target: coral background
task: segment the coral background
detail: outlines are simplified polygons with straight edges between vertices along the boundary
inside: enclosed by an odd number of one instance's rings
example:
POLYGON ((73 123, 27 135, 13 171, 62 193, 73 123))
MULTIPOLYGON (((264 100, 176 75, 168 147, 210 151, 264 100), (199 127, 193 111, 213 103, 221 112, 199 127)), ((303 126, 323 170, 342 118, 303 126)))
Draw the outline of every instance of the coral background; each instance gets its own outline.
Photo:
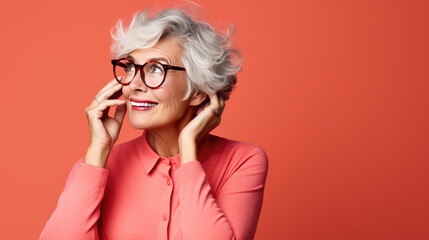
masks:
MULTIPOLYGON (((429 14, 429 1, 333 0, 275 1, 206 0, 197 2, 210 22, 221 29, 230 21, 238 28, 235 46, 243 53, 244 61, 237 88, 228 102, 220 125, 213 133, 229 138, 256 143, 265 149, 270 161, 263 207, 255 239, 288 239, 292 240, 335 239, 429 239, 429 112, 429 14)), ((0 212, 0 239, 37 239, 57 203, 72 165, 85 153, 90 138, 84 110, 101 88, 113 78, 110 60, 110 31, 118 19, 130 21, 133 13, 147 7, 175 5, 167 1, 108 0, 102 1, 75 0, 71 1, 3 1, 0 11, 2 95, 1 137, 0 212)), ((131 128, 126 118, 119 142, 127 141, 142 133, 131 128)))

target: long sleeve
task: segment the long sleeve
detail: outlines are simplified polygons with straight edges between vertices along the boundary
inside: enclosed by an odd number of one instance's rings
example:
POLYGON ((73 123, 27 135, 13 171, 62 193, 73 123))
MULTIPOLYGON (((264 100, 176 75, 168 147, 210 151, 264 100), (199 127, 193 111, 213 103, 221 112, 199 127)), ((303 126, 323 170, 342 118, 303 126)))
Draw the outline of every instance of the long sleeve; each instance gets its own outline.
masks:
POLYGON ((215 199, 212 193, 203 167, 199 161, 192 161, 181 166, 176 172, 175 181, 178 186, 183 236, 185 240, 210 239, 220 240, 227 239, 233 239, 246 240, 253 239, 256 229, 262 205, 265 182, 268 169, 268 162, 267 157, 263 149, 259 147, 254 147, 241 157, 244 159, 229 177, 221 188, 215 199))
POLYGON ((53 213, 47 222, 39 238, 41 240, 59 239, 64 240, 98 240, 97 221, 100 215, 100 204, 103 197, 109 170, 84 163, 82 158, 74 164, 67 179, 65 187, 59 198, 57 206, 53 213))

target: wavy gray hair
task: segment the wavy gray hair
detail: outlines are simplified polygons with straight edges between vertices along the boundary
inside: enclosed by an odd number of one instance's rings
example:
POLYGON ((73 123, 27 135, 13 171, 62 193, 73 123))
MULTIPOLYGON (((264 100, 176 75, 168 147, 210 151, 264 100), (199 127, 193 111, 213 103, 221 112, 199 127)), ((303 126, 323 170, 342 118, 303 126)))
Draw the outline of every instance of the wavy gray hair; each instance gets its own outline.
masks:
POLYGON ((142 11, 134 14, 133 18, 128 28, 124 29, 121 19, 119 20, 111 32, 113 43, 111 49, 113 57, 118 58, 124 57, 129 53, 136 49, 140 49, 149 48, 153 46, 160 40, 171 37, 176 38, 183 47, 183 52, 182 61, 186 69, 187 77, 187 92, 185 98, 188 98, 193 90, 197 90, 209 94, 217 93, 227 101, 237 81, 236 73, 241 70, 241 64, 242 56, 237 50, 231 49, 231 34, 235 29, 234 27, 224 35, 218 32, 208 23, 201 21, 197 22, 184 12, 180 10, 170 8, 163 11, 152 17, 147 17, 148 9, 142 11), (238 57, 238 61, 233 62, 234 53, 238 57), (112 32, 116 29, 116 33, 112 32))

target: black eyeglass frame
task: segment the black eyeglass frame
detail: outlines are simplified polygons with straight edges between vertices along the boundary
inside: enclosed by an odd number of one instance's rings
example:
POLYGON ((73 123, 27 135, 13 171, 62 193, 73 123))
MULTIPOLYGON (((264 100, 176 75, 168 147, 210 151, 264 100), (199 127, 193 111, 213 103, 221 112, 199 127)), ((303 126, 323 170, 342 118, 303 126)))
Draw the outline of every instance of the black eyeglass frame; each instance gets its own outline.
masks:
POLYGON ((170 69, 183 71, 187 70, 183 67, 174 66, 160 63, 160 62, 152 60, 147 62, 142 65, 135 64, 131 59, 127 58, 122 58, 120 59, 112 59, 111 62, 113 66, 113 68, 114 76, 117 82, 125 86, 129 85, 137 74, 139 70, 140 72, 141 78, 143 82, 148 88, 155 89, 160 87, 164 82, 166 78, 167 72, 170 69), (150 63, 153 62, 157 63, 162 66, 164 70, 164 74, 162 82, 159 85, 155 87, 148 86, 146 83, 143 68, 146 64, 150 63), (115 70, 117 63, 122 60, 127 60, 133 64, 136 70, 134 75, 131 80, 127 83, 123 83, 119 81, 117 76, 116 75, 116 70, 115 70))

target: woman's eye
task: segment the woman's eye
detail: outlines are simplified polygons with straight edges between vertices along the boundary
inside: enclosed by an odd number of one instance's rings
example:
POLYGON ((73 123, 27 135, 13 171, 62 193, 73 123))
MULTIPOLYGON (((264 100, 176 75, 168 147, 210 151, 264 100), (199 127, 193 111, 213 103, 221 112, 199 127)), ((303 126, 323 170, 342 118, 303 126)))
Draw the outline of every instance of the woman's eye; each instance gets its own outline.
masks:
POLYGON ((126 72, 133 71, 134 71, 134 66, 130 64, 128 65, 124 68, 126 72))
POLYGON ((150 70, 151 73, 163 73, 163 70, 160 66, 156 65, 151 65, 150 70))
POLYGON ((118 63, 118 67, 119 66, 126 72, 134 71, 134 66, 133 64, 125 63, 118 63))

